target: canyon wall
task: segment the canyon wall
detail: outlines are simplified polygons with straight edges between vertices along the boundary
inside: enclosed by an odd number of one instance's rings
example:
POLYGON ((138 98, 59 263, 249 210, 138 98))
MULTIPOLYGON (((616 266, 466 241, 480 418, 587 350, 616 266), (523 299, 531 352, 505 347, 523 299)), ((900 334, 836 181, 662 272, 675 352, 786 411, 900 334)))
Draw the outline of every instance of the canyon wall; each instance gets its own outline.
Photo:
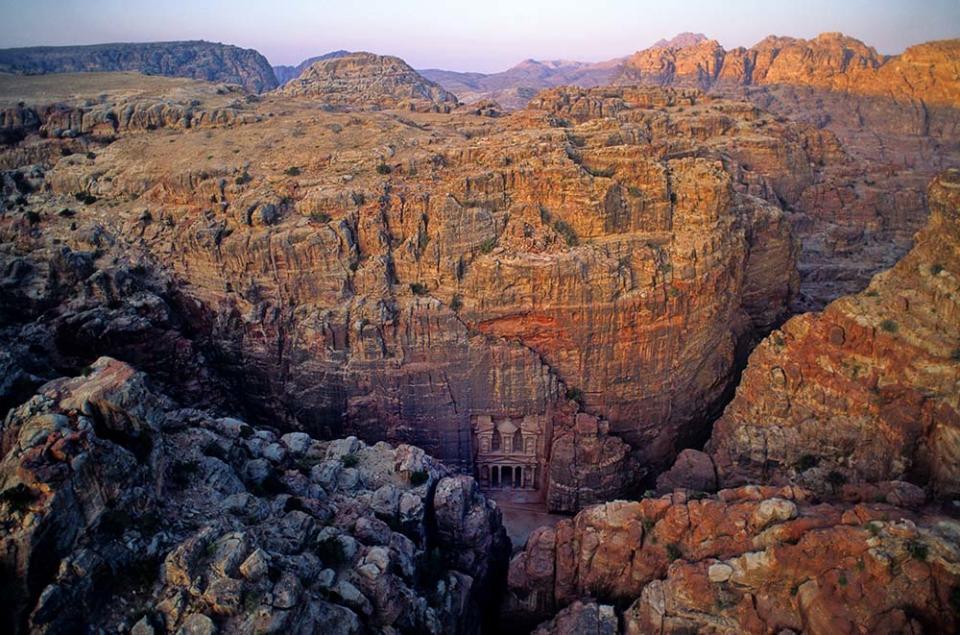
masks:
POLYGON ((257 51, 223 44, 201 41, 130 43, 99 44, 83 46, 39 47, 0 49, 0 72, 30 75, 53 73, 95 72, 110 71, 133 71, 151 75, 186 77, 200 80, 238 84, 254 94, 271 90, 278 85, 268 61, 257 51))

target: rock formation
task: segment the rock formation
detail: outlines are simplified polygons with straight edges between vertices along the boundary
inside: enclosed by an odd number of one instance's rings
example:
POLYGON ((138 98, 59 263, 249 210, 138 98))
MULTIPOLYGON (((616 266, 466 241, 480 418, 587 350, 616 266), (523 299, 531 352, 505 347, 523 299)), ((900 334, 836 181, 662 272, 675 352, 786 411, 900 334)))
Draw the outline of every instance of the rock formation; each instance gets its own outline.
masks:
POLYGON ((888 501, 817 505, 809 492, 798 488, 749 487, 723 490, 716 497, 680 492, 636 502, 613 502, 587 509, 552 528, 539 529, 510 563, 506 619, 529 625, 565 607, 537 633, 597 632, 601 633, 792 632, 823 634, 842 632, 950 632, 957 627, 957 609, 960 604, 960 523, 930 511, 907 509, 923 502, 922 492, 902 483, 890 484, 888 501), (615 607, 624 607, 618 626, 615 607))
POLYGON ((311 57, 294 66, 288 65, 277 65, 272 67, 279 86, 283 86, 290 81, 300 76, 305 70, 316 62, 345 56, 351 53, 345 50, 337 50, 318 56, 311 57))
POLYGON ((0 499, 6 527, 0 539, 5 632, 53 633, 88 628, 139 633, 170 632, 317 632, 359 633, 385 628, 407 633, 475 632, 509 546, 495 505, 485 500, 470 477, 454 475, 414 446, 365 445, 354 438, 321 443, 302 433, 279 434, 177 405, 151 389, 148 378, 122 362, 101 357, 79 377, 60 379, 44 385, 34 397, 9 413, 1 428, 0 499))
MULTIPOLYGON (((246 417, 317 434, 414 443, 456 468, 472 470, 479 447, 473 435, 479 417, 542 420, 530 443, 541 449, 530 482, 553 507, 570 510, 616 495, 641 474, 670 464, 677 448, 703 440, 709 418, 729 398, 741 348, 779 322, 796 290, 796 249, 777 194, 799 192, 816 177, 809 165, 833 160, 832 138, 809 127, 777 122, 750 105, 679 92, 643 89, 545 92, 532 109, 499 120, 467 114, 319 112, 312 99, 270 95, 251 107, 260 121, 195 130, 131 133, 87 155, 52 156, 48 168, 13 178, 7 239, 42 275, 45 255, 66 245, 79 252, 100 249, 171 276, 178 312, 191 324, 192 338, 242 400, 246 417), (110 237, 110 249, 85 242, 93 230, 110 237), (59 213, 91 198, 70 217, 59 213)), ((25 140, 8 153, 37 142, 48 147, 89 141, 85 135, 75 139, 25 140)))
POLYGON ((448 112, 458 104, 457 97, 420 75, 402 60, 391 56, 381 56, 364 52, 321 58, 281 88, 282 94, 290 96, 308 96, 331 107, 351 107, 365 109, 406 109, 422 111, 448 112))
POLYGON ((0 72, 31 75, 53 73, 120 71, 133 71, 151 75, 162 75, 238 84, 251 92, 258 93, 271 90, 278 85, 268 61, 255 50, 202 41, 185 42, 119 43, 76 46, 0 49, 0 72))
POLYGON ((721 486, 751 482, 798 482, 822 491, 839 488, 847 482, 905 479, 948 497, 960 492, 960 335, 960 171, 949 170, 932 182, 928 197, 931 207, 929 223, 916 237, 914 248, 893 269, 877 275, 863 293, 836 300, 821 313, 798 315, 773 333, 753 351, 737 395, 715 426, 708 450, 714 461, 721 486))

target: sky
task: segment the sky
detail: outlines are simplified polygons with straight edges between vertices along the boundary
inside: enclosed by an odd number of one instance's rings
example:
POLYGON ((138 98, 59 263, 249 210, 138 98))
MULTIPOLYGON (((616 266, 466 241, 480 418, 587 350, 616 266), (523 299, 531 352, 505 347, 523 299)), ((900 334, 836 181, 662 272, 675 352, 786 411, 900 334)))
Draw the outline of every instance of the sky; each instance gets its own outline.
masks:
POLYGON ((213 0, 205 3, 194 0, 137 1, 133 0, 0 0, 0 47, 201 39, 258 49, 273 64, 296 64, 305 58, 338 49, 363 50, 400 56, 414 67, 486 72, 503 70, 526 58, 598 61, 626 55, 683 31, 703 32, 728 48, 752 45, 771 34, 810 38, 822 32, 840 31, 864 41, 882 53, 895 54, 914 43, 960 36, 960 0, 546 0, 391 0, 311 0, 213 0))

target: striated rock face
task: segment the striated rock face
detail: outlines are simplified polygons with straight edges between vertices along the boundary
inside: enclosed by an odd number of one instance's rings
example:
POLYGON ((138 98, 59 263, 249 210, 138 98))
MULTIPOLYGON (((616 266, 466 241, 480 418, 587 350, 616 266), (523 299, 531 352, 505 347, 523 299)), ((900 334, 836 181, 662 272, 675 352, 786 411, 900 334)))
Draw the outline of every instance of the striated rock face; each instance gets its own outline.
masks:
POLYGON ((30 75, 57 73, 120 71, 133 71, 146 74, 185 77, 201 80, 239 84, 248 91, 258 93, 271 90, 278 85, 268 61, 256 50, 202 41, 179 42, 131 43, 100 44, 84 46, 43 47, 0 49, 0 72, 30 75))
POLYGON ((818 310, 837 297, 862 290, 874 273, 889 267, 909 249, 911 236, 923 226, 927 211, 923 193, 927 182, 941 169, 959 166, 960 84, 957 80, 960 55, 960 39, 916 45, 898 56, 883 56, 858 40, 831 32, 810 40, 770 36, 750 49, 724 50, 716 41, 708 40, 653 47, 628 58, 616 83, 696 87, 729 97, 745 98, 773 113, 835 132, 851 161, 796 199, 784 198, 792 213, 794 227, 804 246, 801 261, 802 289, 794 307, 800 311, 818 310))
POLYGON ((102 357, 81 377, 48 382, 34 397, 8 414, 1 428, 0 505, 6 523, 0 546, 4 632, 56 633, 79 628, 129 632, 316 632, 358 633, 388 628, 407 633, 475 632, 481 621, 481 608, 502 569, 509 546, 496 505, 485 500, 470 477, 456 476, 414 446, 367 445, 353 438, 321 443, 302 433, 279 434, 193 409, 182 409, 152 389, 146 377, 122 362, 102 357))
MULTIPOLYGON (((810 164, 831 163, 838 152, 830 134, 775 120, 747 103, 713 99, 694 92, 618 88, 548 91, 527 111, 495 119, 468 114, 319 112, 310 101, 271 94, 253 107, 260 120, 241 126, 135 132, 93 153, 58 157, 53 168, 11 173, 8 213, 3 220, 6 261, 34 285, 44 285, 50 255, 61 249, 96 252, 95 269, 115 258, 169 278, 173 310, 189 327, 188 340, 216 365, 218 376, 250 419, 324 436, 414 443, 458 469, 473 471, 481 450, 493 465, 530 467, 519 481, 555 509, 571 511, 628 490, 639 475, 670 465, 678 448, 703 441, 709 422, 731 393, 739 356, 751 340, 779 323, 797 289, 796 247, 779 196, 796 196, 819 177, 810 164), (509 445, 483 450, 475 435, 480 418, 510 427, 509 445), (511 435, 522 421, 539 422, 518 439, 511 435)), ((130 347, 122 357, 136 363, 146 357, 130 347)), ((8 339, 22 340, 22 325, 8 339)))
POLYGON ((308 96, 332 107, 395 108, 423 111, 447 112, 458 105, 457 97, 421 76, 402 60, 391 56, 381 56, 364 52, 359 52, 340 56, 326 57, 314 63, 281 88, 282 93, 289 96, 308 96))
POLYGON ((952 170, 939 175, 929 187, 930 218, 926 227, 917 235, 913 249, 892 269, 876 276, 865 292, 836 300, 820 314, 805 314, 794 318, 768 337, 752 354, 736 396, 714 428, 707 450, 714 459, 721 486, 749 482, 797 482, 821 490, 837 489, 843 482, 908 480, 947 497, 960 493, 960 463, 957 456, 960 436, 960 228, 960 172, 952 170))
POLYGON ((636 502, 614 502, 589 508, 554 528, 536 531, 510 565, 506 618, 529 624, 567 606, 538 630, 545 633, 583 632, 664 633, 713 632, 726 633, 791 631, 810 633, 864 632, 903 632, 918 629, 948 632, 956 628, 956 596, 960 578, 957 522, 931 512, 911 511, 887 503, 815 504, 809 492, 798 488, 747 487, 721 491, 716 498, 677 493, 636 502), (615 609, 605 605, 627 606, 619 621, 606 617, 615 609), (588 596, 603 604, 579 602, 588 596))

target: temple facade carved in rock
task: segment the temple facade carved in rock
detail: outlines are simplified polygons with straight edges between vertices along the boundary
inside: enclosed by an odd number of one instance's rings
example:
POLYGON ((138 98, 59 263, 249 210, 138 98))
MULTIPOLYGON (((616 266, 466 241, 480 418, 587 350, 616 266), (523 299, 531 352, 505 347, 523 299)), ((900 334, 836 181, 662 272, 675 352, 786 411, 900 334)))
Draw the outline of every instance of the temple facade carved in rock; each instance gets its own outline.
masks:
POLYGON ((490 490, 513 490, 527 498, 542 499, 542 494, 546 463, 548 427, 547 415, 499 416, 481 415, 473 417, 472 425, 475 456, 474 464, 477 478, 482 488, 490 490))

